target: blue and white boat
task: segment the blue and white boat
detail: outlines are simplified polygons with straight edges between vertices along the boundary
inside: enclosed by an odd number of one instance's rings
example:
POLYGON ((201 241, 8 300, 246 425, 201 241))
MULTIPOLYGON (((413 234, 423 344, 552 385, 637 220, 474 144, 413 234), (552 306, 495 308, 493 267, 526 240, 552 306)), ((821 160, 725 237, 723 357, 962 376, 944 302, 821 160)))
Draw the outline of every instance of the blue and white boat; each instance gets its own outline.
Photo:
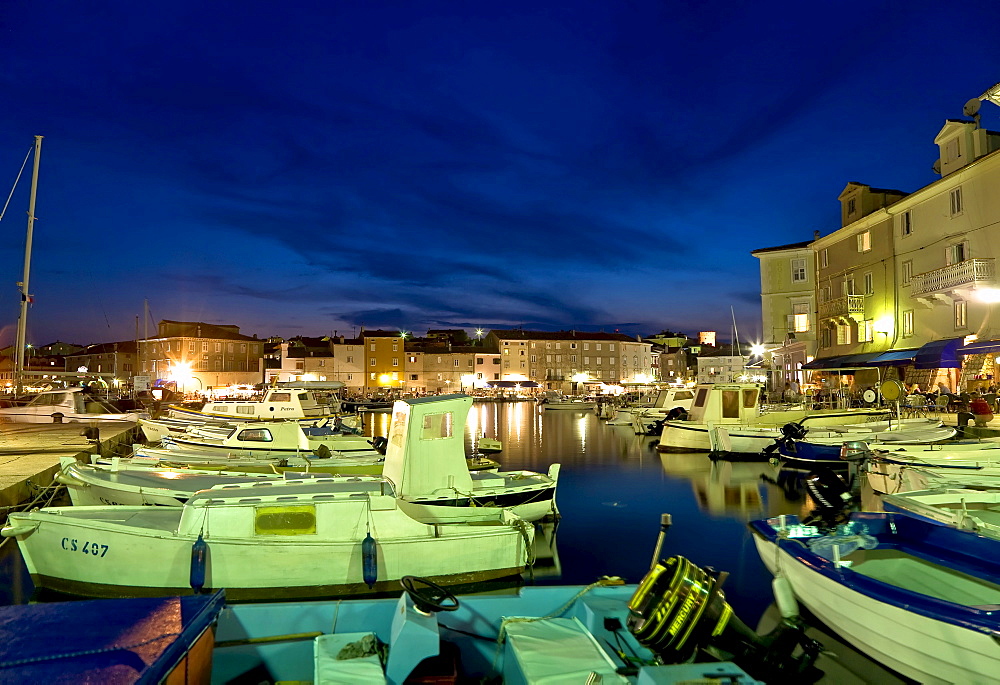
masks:
POLYGON ((781 428, 782 437, 775 439, 775 443, 762 451, 767 456, 780 456, 783 460, 807 463, 841 463, 840 454, 842 444, 846 441, 862 441, 881 449, 917 447, 944 442, 957 434, 956 428, 943 426, 941 420, 916 418, 887 422, 874 422, 860 426, 844 427, 826 426, 821 429, 811 429, 796 423, 787 424, 781 428))
POLYGON ((817 527, 802 525, 795 516, 783 516, 749 523, 761 559, 771 573, 786 580, 798 600, 855 648, 908 678, 927 683, 995 683, 1000 672, 1000 541, 923 519, 896 513, 853 513, 847 522, 828 535, 817 527))

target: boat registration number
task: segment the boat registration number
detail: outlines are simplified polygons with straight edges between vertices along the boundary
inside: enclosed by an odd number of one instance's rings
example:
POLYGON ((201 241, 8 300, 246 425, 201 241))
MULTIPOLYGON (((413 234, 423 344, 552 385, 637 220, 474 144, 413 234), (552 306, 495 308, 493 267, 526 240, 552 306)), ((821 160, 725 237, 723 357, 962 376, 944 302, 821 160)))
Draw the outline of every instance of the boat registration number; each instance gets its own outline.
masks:
POLYGON ((109 546, 105 544, 100 544, 88 541, 80 541, 76 539, 64 538, 61 540, 62 549, 72 552, 79 552, 93 556, 104 557, 107 553, 109 546))

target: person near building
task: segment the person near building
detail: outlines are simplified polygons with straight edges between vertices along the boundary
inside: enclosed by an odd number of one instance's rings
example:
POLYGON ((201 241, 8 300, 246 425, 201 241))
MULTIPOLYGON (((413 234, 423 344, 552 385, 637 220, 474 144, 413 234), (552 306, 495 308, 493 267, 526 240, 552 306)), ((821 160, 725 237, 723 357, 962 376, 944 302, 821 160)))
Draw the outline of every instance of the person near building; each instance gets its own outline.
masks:
POLYGON ((970 397, 969 408, 970 412, 973 416, 976 427, 984 427, 993 419, 994 415, 991 407, 986 401, 978 392, 973 392, 970 397))

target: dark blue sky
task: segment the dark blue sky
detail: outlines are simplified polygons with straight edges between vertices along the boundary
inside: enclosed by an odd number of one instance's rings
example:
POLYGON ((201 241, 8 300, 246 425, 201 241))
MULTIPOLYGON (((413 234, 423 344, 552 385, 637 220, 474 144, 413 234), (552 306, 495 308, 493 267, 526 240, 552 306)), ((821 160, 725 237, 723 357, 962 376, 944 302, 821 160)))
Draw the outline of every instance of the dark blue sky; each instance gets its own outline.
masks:
MULTIPOLYGON (((155 3, 6 0, 0 6, 0 188, 5 199, 35 134, 44 134, 32 263, 29 341, 87 343, 132 338, 148 298, 152 318, 237 324, 247 335, 318 335, 369 328, 571 328, 639 333, 716 330, 728 340, 734 313, 741 340, 753 339, 760 329, 758 263, 749 251, 824 235, 839 227, 838 195, 849 180, 911 192, 935 180, 933 138, 947 118, 961 117, 963 104, 1000 80, 997 2, 818 2, 702 3, 635 0, 501 3, 331 0, 155 3)), ((28 171, 2 220, 0 344, 13 342, 23 261, 28 171)), ((1000 130, 1000 107, 983 107, 983 126, 1000 130)))

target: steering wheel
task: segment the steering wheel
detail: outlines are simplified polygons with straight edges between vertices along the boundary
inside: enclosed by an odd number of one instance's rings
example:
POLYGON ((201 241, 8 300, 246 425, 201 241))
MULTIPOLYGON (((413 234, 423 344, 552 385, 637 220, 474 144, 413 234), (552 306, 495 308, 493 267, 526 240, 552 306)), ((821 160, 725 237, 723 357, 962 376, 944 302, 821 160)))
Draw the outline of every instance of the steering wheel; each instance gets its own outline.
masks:
POLYGON ((459 603, 456 597, 446 589, 424 578, 409 575, 401 578, 401 584, 404 590, 413 601, 417 609, 425 612, 438 611, 454 611, 458 609, 459 603))

